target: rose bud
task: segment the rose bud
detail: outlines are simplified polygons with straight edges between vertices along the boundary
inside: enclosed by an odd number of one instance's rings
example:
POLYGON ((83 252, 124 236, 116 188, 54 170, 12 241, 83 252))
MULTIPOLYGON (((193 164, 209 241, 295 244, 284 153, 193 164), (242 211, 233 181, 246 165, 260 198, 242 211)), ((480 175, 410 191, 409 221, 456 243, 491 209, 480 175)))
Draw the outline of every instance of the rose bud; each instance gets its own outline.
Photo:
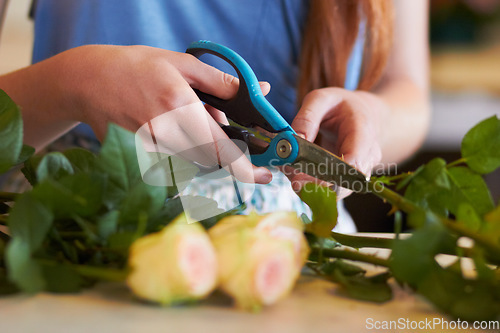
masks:
POLYGON ((243 228, 217 235, 217 229, 214 237, 211 230, 210 234, 218 256, 220 288, 234 299, 239 307, 246 310, 258 310, 264 305, 271 305, 288 294, 291 290, 301 271, 297 268, 293 245, 289 240, 276 239, 265 233, 256 231, 255 228, 243 228))
POLYGON ((290 241, 293 245, 296 263, 300 271, 308 257, 310 249, 304 234, 304 225, 301 219, 297 217, 296 213, 290 212, 275 212, 263 216, 257 224, 256 229, 257 231, 264 232, 273 238, 290 241))
POLYGON ((217 263, 215 250, 207 234, 200 224, 194 223, 183 213, 159 232, 148 235, 138 239, 133 243, 130 249, 128 263, 131 270, 126 282, 135 295, 142 299, 160 303, 164 305, 202 298, 210 293, 215 287, 217 280, 217 263))

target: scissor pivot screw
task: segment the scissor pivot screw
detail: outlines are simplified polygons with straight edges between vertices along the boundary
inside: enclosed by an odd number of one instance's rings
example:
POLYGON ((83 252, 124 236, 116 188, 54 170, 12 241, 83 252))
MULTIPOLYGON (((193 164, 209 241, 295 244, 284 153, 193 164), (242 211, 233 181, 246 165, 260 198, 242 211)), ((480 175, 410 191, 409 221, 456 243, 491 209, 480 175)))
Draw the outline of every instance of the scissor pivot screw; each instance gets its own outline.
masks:
POLYGON ((291 155, 292 149, 290 142, 285 139, 280 139, 282 140, 278 141, 276 148, 276 152, 279 157, 284 159, 289 157, 291 155))

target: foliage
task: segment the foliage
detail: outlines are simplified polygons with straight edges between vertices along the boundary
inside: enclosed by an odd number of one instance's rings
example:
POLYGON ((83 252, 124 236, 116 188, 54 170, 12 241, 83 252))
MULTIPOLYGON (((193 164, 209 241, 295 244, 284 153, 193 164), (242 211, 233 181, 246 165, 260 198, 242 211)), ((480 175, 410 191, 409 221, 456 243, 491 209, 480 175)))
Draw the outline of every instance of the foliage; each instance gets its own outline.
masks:
MULTIPOLYGON (((339 284, 341 292, 358 299, 383 303, 393 297, 389 282, 393 277, 399 284, 410 288, 449 315, 466 320, 481 320, 497 318, 500 311, 500 206, 496 206, 482 176, 500 167, 500 120, 492 116, 469 130, 462 143, 462 159, 448 164, 442 159, 433 159, 415 171, 400 175, 374 178, 369 184, 373 193, 394 206, 393 212, 404 211, 414 232, 408 237, 388 240, 330 233, 337 221, 336 195, 332 190, 313 184, 306 184, 300 196, 312 209, 312 221, 305 215, 306 234, 311 250, 308 267, 321 277, 339 284), (391 256, 387 259, 365 254, 357 250, 363 247, 391 248, 391 256), (370 263, 385 268, 382 273, 371 276, 351 261, 370 263), (462 274, 460 259, 464 256, 473 261, 476 273, 473 278, 462 274), (436 258, 440 254, 454 254, 457 259, 451 266, 442 266, 436 258), (472 239, 473 247, 463 248, 458 240, 464 237, 472 239)), ((34 150, 22 143, 22 122, 19 110, 4 92, 0 92, 0 173, 5 172, 17 165, 22 165, 25 177, 34 187, 23 194, 0 193, 0 223, 8 225, 10 235, 0 232, 0 293, 7 294, 20 290, 29 294, 44 290, 55 292, 75 292, 100 280, 123 280, 127 273, 126 263, 130 245, 139 237, 160 230, 184 210, 176 189, 148 185, 142 181, 136 156, 134 134, 110 124, 106 139, 98 156, 80 148, 33 157, 34 150)), ((222 216, 201 222, 205 228, 213 227, 222 216)), ((238 209, 222 215, 238 214, 238 209)), ((207 199, 207 206, 218 204, 207 199)))

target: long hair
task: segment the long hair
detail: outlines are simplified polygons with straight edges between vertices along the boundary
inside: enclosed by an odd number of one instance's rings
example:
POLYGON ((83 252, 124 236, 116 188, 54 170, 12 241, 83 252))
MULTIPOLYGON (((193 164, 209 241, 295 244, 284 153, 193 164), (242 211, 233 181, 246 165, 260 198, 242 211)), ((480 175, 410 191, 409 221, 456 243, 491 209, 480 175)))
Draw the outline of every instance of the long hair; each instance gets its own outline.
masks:
POLYGON ((298 98, 299 104, 309 91, 320 88, 333 86, 343 87, 346 74, 347 63, 358 32, 359 24, 362 15, 366 20, 366 36, 361 77, 359 86, 360 90, 368 90, 374 86, 380 78, 385 67, 392 43, 393 25, 393 9, 392 0, 311 0, 308 18, 303 37, 298 86, 298 98))

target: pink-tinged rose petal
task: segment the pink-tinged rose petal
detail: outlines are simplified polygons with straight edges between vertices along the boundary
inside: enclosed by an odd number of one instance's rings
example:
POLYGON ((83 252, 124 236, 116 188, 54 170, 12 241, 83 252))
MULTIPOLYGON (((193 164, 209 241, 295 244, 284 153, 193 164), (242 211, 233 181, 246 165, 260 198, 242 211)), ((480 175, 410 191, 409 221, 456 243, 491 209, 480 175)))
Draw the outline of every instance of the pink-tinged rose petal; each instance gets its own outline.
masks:
POLYGON ((295 276, 292 269, 293 265, 290 261, 290 257, 281 253, 276 253, 271 255, 258 264, 255 271, 254 282, 255 293, 258 299, 265 305, 269 305, 274 303, 290 290, 291 285, 294 281, 294 279, 290 277, 295 276))
POLYGON ((303 233, 295 229, 289 227, 283 226, 278 226, 268 232, 270 236, 277 239, 290 241, 293 244, 294 250, 296 254, 300 253, 302 244, 303 233))
POLYGON ((137 239, 132 245, 129 251, 128 263, 130 270, 126 283, 136 296, 142 299, 168 305, 174 303, 197 299, 206 296, 215 286, 217 278, 217 266, 215 250, 207 234, 200 224, 194 223, 183 213, 162 230, 137 239))
POLYGON ((193 296, 203 295, 212 289, 216 282, 217 275, 216 262, 216 256, 213 247, 208 238, 204 235, 193 235, 189 237, 183 237, 178 244, 179 267, 193 296))

